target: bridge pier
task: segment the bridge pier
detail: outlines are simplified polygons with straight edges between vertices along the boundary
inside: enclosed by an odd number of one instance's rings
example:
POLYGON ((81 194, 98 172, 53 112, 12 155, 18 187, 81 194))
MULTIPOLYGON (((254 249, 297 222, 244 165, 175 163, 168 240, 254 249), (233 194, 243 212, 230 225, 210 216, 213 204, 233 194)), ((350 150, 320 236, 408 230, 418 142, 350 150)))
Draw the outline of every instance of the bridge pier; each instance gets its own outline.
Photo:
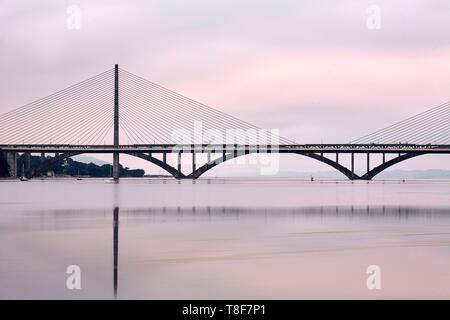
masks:
POLYGON ((119 158, 119 153, 115 152, 114 154, 113 152, 113 178, 115 181, 119 180, 119 173, 120 169, 119 158))
POLYGON ((31 154, 30 152, 26 152, 25 155, 25 171, 29 171, 31 167, 31 154))
POLYGON ((367 153, 367 172, 371 171, 370 170, 370 153, 367 153))
POLYGON ((354 153, 351 153, 351 180, 354 180, 354 153))
POLYGON ((6 159, 9 169, 10 178, 11 177, 17 177, 17 164, 18 154, 17 152, 9 151, 11 152, 6 152, 6 159))
MULTIPOLYGON (((114 87, 114 120, 113 143, 115 148, 118 148, 120 140, 119 139, 119 69, 118 64, 115 64, 114 87)), ((120 173, 119 154, 118 152, 113 152, 113 180, 118 182, 120 173)))

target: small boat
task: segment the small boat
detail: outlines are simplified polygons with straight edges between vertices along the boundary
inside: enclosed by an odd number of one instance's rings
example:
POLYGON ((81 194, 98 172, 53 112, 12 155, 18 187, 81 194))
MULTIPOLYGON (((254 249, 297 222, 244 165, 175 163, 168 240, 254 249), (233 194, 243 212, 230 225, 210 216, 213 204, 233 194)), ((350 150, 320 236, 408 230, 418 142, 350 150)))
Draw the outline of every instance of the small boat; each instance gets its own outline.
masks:
POLYGON ((79 169, 78 168, 78 173, 76 179, 77 180, 79 181, 83 179, 81 178, 79 173, 79 169))
POLYGON ((20 181, 27 181, 29 180, 26 176, 25 174, 24 165, 22 165, 22 176, 20 177, 20 181))

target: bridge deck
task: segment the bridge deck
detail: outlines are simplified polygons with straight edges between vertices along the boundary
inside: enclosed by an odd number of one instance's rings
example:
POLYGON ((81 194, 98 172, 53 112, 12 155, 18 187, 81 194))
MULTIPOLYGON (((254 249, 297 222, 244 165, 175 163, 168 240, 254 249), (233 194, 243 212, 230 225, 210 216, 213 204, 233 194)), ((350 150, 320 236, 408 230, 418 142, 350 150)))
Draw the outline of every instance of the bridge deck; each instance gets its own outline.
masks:
POLYGON ((110 145, 25 145, 0 145, 0 151, 13 151, 17 152, 46 153, 78 152, 85 153, 170 153, 174 152, 193 153, 217 152, 247 151, 253 153, 257 152, 264 153, 408 153, 412 152, 435 153, 450 153, 450 145, 433 145, 429 144, 425 145, 409 144, 316 144, 294 145, 252 145, 230 144, 184 144, 180 145, 170 144, 127 145, 120 145, 117 147, 110 145))

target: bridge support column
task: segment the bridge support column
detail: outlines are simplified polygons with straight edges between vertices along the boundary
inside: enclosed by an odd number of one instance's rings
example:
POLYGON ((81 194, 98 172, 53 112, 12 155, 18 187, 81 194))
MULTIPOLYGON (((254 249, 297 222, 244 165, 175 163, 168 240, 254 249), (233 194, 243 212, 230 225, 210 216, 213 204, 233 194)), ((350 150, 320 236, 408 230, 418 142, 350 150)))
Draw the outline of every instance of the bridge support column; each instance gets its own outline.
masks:
MULTIPOLYGON (((115 64, 114 88, 114 130, 113 135, 114 133, 113 141, 114 147, 116 150, 119 146, 119 89, 119 71, 118 64, 115 64)), ((118 152, 113 152, 113 177, 114 181, 118 181, 120 173, 119 154, 118 152)))
POLYGON ((43 162, 45 161, 45 154, 43 151, 41 154, 40 161, 43 162))
POLYGON ((17 152, 7 152, 6 155, 6 159, 9 169, 10 178, 11 177, 17 177, 17 160, 18 156, 17 152))
POLYGON ((26 152, 25 155, 25 171, 29 171, 29 170, 31 167, 31 156, 30 152, 26 152))
MULTIPOLYGON (((247 154, 246 151, 246 147, 244 146, 239 146, 237 150, 237 156, 241 156, 247 154)), ((270 153, 269 151, 268 153, 270 153)))
POLYGON ((114 154, 113 152, 113 178, 115 181, 119 180, 119 173, 120 169, 119 158, 119 153, 115 152, 114 154))
POLYGON ((351 180, 355 179, 354 178, 354 153, 351 153, 351 180))
POLYGON ((370 170, 370 153, 367 153, 367 172, 371 171, 370 170))
POLYGON ((192 152, 192 171, 194 172, 196 169, 196 157, 195 152, 192 152))
POLYGON ((178 172, 182 173, 181 172, 181 152, 178 152, 178 162, 177 166, 178 172))
POLYGON ((167 154, 165 153, 163 153, 163 162, 166 163, 167 163, 167 154))
POLYGON ((383 165, 385 162, 385 155, 387 154, 383 153, 382 155, 382 159, 383 165))

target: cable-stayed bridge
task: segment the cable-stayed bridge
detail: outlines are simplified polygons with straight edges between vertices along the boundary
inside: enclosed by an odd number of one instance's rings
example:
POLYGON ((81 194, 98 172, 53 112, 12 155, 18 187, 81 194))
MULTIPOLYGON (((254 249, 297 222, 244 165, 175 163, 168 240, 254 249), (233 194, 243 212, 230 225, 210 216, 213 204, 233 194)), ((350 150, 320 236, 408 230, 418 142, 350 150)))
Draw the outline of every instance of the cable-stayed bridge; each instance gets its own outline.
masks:
POLYGON ((369 180, 382 171, 402 161, 425 154, 450 154, 450 102, 436 107, 351 142, 342 144, 298 144, 281 136, 274 130, 265 130, 196 101, 121 69, 117 65, 112 69, 0 116, 0 168, 7 176, 16 177, 18 173, 17 166, 18 154, 23 153, 29 158, 31 153, 41 153, 41 162, 33 167, 28 160, 24 175, 31 177, 41 173, 51 164, 82 153, 105 153, 113 155, 113 178, 117 180, 120 172, 119 155, 126 154, 146 160, 160 167, 176 178, 186 178, 195 179, 219 164, 249 154, 296 154, 306 156, 322 162, 338 170, 350 179, 369 180), (355 171, 355 155, 362 155, 366 157, 365 173, 358 175, 355 171), (183 172, 182 165, 186 154, 190 155, 190 172, 183 172), (350 164, 345 166, 340 158, 340 154, 349 154, 350 164), (374 164, 370 157, 375 154, 381 154, 381 161, 374 164), (170 163, 167 154, 175 154, 175 164, 170 163))

